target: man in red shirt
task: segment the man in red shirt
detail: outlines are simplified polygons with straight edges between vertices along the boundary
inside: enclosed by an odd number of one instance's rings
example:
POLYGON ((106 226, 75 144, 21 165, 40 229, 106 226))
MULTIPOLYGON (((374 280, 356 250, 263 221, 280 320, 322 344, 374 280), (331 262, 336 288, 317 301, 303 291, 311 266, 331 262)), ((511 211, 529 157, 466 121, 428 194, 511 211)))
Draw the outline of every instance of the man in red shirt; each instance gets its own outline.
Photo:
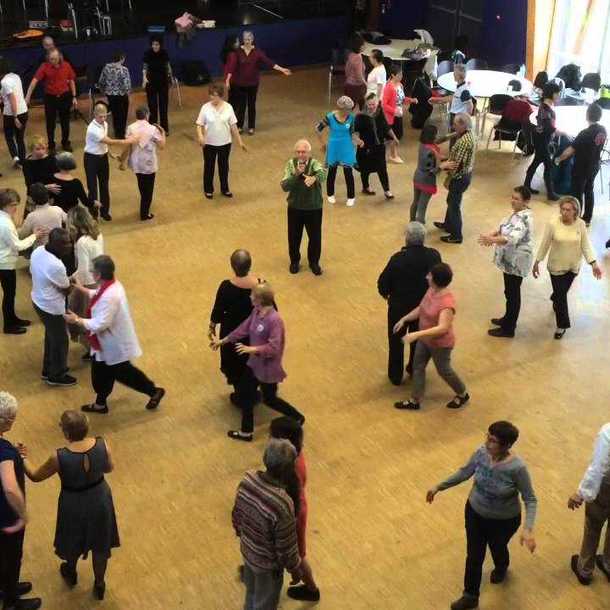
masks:
POLYGON ((70 110, 72 106, 77 107, 75 80, 76 76, 72 66, 65 60, 58 49, 53 49, 47 54, 47 59, 37 70, 28 88, 26 96, 26 102, 29 106, 31 95, 39 81, 43 81, 44 89, 44 100, 46 124, 49 150, 53 152, 55 148, 55 130, 57 115, 59 114, 62 136, 62 147, 64 151, 72 151, 69 138, 70 126, 70 110))

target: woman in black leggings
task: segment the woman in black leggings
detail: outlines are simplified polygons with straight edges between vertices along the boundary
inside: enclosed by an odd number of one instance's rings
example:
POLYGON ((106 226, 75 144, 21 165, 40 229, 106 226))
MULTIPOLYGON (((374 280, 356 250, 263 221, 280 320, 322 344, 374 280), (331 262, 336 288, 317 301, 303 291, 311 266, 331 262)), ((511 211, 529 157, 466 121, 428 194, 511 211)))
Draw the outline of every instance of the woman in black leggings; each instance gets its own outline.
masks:
POLYGON ((168 112, 169 89, 173 76, 168 53, 162 46, 163 40, 161 36, 152 36, 150 40, 150 49, 145 52, 143 59, 143 79, 142 84, 147 96, 147 103, 150 110, 150 120, 151 124, 159 123, 165 132, 165 136, 169 135, 168 112))

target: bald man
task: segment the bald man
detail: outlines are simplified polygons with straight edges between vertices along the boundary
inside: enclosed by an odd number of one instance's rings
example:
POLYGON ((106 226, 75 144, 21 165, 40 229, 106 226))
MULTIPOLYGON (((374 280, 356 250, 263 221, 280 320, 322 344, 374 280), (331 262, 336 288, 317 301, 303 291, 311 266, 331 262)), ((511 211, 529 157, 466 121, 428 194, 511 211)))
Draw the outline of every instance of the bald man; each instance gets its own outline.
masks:
POLYGON ((304 227, 307 232, 309 241, 308 246, 308 261, 311 271, 318 276, 322 274, 322 270, 320 266, 322 213, 322 185, 326 178, 326 171, 322 163, 312 158, 311 153, 311 144, 306 140, 299 140, 296 144, 294 157, 287 162, 281 185, 282 190, 287 193, 288 240, 290 261, 289 273, 296 274, 300 269, 300 246, 304 227))

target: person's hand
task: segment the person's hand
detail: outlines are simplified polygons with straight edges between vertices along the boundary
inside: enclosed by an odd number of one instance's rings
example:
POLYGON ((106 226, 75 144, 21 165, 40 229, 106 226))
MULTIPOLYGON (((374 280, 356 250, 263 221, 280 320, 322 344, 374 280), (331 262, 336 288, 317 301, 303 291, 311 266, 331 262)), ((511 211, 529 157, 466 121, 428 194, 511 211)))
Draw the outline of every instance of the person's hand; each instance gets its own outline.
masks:
POLYGON ((403 344, 408 345, 412 343, 418 339, 412 335, 407 333, 402 339, 403 344))
POLYGON ((593 263, 591 266, 594 277, 598 280, 602 278, 602 271, 600 267, 599 267, 597 263, 593 263))
POLYGON ((9 535, 14 534, 24 529, 27 521, 27 517, 19 518, 12 526, 6 527, 1 530, 4 534, 9 535))
POLYGON ((572 510, 577 510, 575 509, 581 508, 580 507, 584 501, 584 500, 581 495, 577 492, 570 496, 568 500, 568 508, 572 510))
POLYGON ((16 117, 15 116, 14 123, 16 129, 21 130, 23 126, 20 120, 16 117))
POLYGON ((96 200, 95 199, 93 206, 95 208, 100 209, 102 207, 102 203, 100 201, 96 200))
POLYGON ((76 97, 73 97, 72 101, 72 105, 74 109, 77 109, 78 107, 78 101, 76 97))
POLYGON ((534 553, 536 546, 536 542, 533 534, 530 530, 524 529, 520 536, 520 544, 528 549, 532 553, 534 553))
POLYGON ((213 337, 210 342, 210 347, 213 351, 217 351, 221 346, 223 344, 221 340, 216 337, 213 337))
POLYGON ((48 191, 54 194, 58 194, 61 193, 61 186, 57 184, 53 183, 45 185, 48 191))
POLYGON ((359 149, 360 148, 364 147, 365 144, 363 140, 359 138, 357 139, 356 140, 356 145, 359 149))
POLYGON ((455 161, 447 160, 446 161, 442 161, 439 165, 440 168, 444 170, 451 171, 456 170, 459 164, 455 161))
POLYGON ((76 277, 73 276, 70 278, 70 282, 72 287, 81 291, 85 291, 85 293, 88 289, 83 286, 76 277))
POLYGON ((163 135, 165 135, 165 131, 163 127, 157 123, 154 123, 153 126, 163 135))
POLYGON ((79 317, 74 312, 68 311, 63 315, 65 321, 69 324, 77 324, 79 320, 79 317))
POLYGON ((400 332, 403 327, 405 323, 401 318, 394 326, 393 329, 393 333, 396 334, 400 332))
POLYGON ((28 107, 30 106, 31 95, 30 94, 26 94, 25 98, 25 102, 28 107))
POLYGON ((25 444, 21 443, 17 443, 17 449, 22 459, 26 459, 28 456, 28 448, 25 444))
POLYGON ((280 71, 283 75, 288 76, 290 76, 292 73, 290 69, 285 68, 281 68, 280 71))
POLYGON ((412 104, 417 104, 419 103, 417 98, 412 98, 410 102, 412 104))
POLYGON ((304 181, 305 185, 309 188, 313 186, 316 182, 317 179, 316 176, 305 176, 304 181))
POLYGON ((148 81, 146 77, 143 77, 142 84, 142 88, 146 88, 148 84, 148 81))
POLYGON ((300 565, 297 568, 290 572, 292 580, 293 581, 297 583, 301 581, 302 579, 302 569, 300 565))
POLYGON ((436 487, 427 491, 426 496, 426 502, 431 504, 434 500, 435 495, 438 493, 438 489, 436 487))
POLYGON ((217 338, 216 337, 216 329, 215 325, 210 324, 209 328, 208 326, 208 331, 207 336, 210 341, 212 341, 217 338))
POLYGON ((245 152, 249 152, 249 151, 246 145, 243 141, 244 140, 240 140, 239 145, 241 149, 245 152))
POLYGON ((39 240, 49 235, 49 231, 48 227, 39 227, 34 230, 35 237, 36 235, 37 240, 39 240))
POLYGON ((206 139, 202 137, 198 137, 198 142, 201 148, 204 148, 206 144, 205 140, 206 139))
POLYGON ((126 171, 128 167, 127 162, 128 161, 121 161, 121 163, 119 165, 119 170, 122 171, 126 171))
POLYGON ((302 175, 304 172, 306 168, 306 163, 301 161, 298 161, 295 170, 297 175, 302 175))
POLYGON ((494 242, 493 241, 491 235, 481 234, 478 239, 478 243, 481 245, 486 246, 492 246, 494 242))
POLYGON ((321 146, 321 150, 324 155, 327 151, 327 145, 326 143, 322 143, 321 146))
POLYGON ((534 278, 538 278, 540 274, 539 273, 539 263, 540 262, 536 261, 533 266, 532 273, 534 278))
POLYGON ((245 345, 241 343, 236 343, 235 348, 236 352, 241 355, 252 354, 253 354, 257 352, 257 347, 245 345))

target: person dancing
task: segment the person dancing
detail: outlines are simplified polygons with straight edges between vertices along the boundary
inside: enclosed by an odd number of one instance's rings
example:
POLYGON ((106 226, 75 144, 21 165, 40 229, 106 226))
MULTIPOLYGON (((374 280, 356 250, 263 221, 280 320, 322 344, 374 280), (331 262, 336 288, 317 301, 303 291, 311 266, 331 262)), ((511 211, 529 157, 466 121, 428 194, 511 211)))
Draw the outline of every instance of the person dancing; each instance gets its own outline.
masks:
POLYGON ((143 56, 143 73, 142 86, 146 92, 148 106, 150 110, 151 124, 160 123, 166 135, 169 135, 168 113, 169 93, 169 88, 173 80, 173 75, 168 53, 163 47, 163 40, 162 36, 155 35, 150 37, 150 47, 143 56))

